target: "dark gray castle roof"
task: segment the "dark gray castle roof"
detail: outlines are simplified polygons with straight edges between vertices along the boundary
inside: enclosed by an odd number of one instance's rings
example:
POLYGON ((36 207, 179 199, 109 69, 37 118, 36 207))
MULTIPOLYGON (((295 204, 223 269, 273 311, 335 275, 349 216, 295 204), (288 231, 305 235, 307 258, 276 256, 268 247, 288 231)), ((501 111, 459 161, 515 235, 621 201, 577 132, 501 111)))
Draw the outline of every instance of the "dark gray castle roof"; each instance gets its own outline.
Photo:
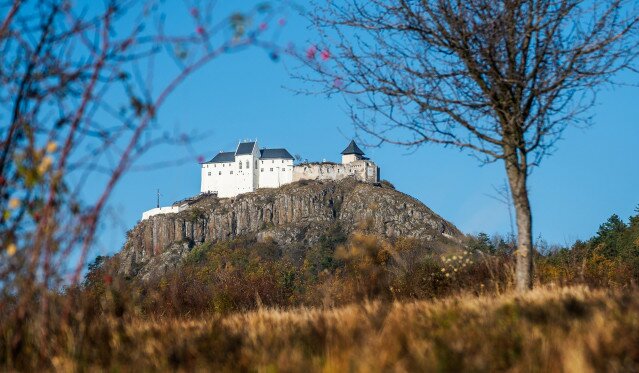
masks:
POLYGON ((282 148, 277 148, 279 149, 262 149, 260 152, 260 159, 294 159, 294 158, 286 149, 282 148))
POLYGON ((244 142, 239 144, 235 153, 235 155, 247 155, 252 154, 253 150, 255 146, 255 142, 244 142))
MULTIPOLYGON (((255 145, 254 141, 249 143, 240 143, 236 152, 219 152, 216 156, 206 163, 226 163, 235 162, 235 155, 242 155, 251 154, 255 145)), ((275 149, 260 149, 260 159, 295 159, 286 149, 282 148, 275 149)))
POLYGON ((361 155, 363 156, 365 154, 358 146, 353 139, 349 144, 344 151, 341 152, 342 155, 347 155, 352 154, 361 155))
POLYGON ((235 160, 235 153, 233 152, 219 152, 214 158, 207 162, 208 163, 223 163, 234 162, 235 160))

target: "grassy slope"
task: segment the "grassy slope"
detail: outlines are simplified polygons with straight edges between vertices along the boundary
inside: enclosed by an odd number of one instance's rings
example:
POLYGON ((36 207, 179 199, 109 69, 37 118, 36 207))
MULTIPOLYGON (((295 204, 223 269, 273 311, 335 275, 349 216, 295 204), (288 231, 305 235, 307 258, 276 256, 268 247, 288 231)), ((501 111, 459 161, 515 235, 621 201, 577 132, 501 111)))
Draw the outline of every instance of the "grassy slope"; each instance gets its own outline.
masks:
MULTIPOLYGON (((286 310, 263 309, 251 312, 195 319, 131 320, 122 324, 114 320, 110 328, 120 332, 86 346, 96 358, 81 365, 140 370, 185 368, 189 370, 206 370, 214 366, 218 370, 305 371, 496 371, 550 371, 554 372, 635 371, 639 368, 639 291, 615 292, 574 287, 538 289, 524 296, 509 294, 498 296, 458 296, 436 301, 400 302, 388 304, 374 302, 331 309, 301 308, 286 310)), ((60 357, 56 360, 58 369, 74 368, 73 358, 60 357)))

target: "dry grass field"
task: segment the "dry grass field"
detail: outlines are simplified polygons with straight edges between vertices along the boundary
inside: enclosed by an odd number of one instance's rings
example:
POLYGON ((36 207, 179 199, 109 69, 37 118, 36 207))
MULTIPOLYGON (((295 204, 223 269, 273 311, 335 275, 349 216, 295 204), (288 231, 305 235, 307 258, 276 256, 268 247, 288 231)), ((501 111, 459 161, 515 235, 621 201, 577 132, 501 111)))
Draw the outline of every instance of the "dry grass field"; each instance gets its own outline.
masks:
POLYGON ((475 296, 463 295, 430 301, 400 302, 367 302, 334 308, 296 308, 284 310, 262 308, 254 311, 194 318, 112 319, 91 327, 90 340, 83 343, 67 341, 69 345, 82 346, 82 351, 68 350, 53 358, 53 368, 58 371, 87 370, 132 371, 180 370, 185 371, 241 371, 284 372, 290 371, 359 372, 382 371, 422 371, 437 372, 460 371, 569 372, 639 371, 639 291, 590 290, 584 287, 554 288, 545 286, 522 296, 512 294, 475 296))

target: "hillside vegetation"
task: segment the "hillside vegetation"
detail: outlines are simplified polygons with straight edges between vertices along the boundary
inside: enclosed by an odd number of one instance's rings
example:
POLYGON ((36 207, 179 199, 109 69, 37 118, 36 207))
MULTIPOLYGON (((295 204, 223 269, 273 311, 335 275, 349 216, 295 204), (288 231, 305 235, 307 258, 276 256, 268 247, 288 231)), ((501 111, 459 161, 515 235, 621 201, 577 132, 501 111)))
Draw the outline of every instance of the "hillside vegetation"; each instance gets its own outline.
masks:
POLYGON ((204 243, 192 248, 180 262, 160 275, 149 278, 129 278, 118 272, 118 258, 94 263, 82 292, 82 297, 92 299, 91 303, 99 305, 107 289, 117 295, 117 299, 142 314, 160 316, 189 315, 241 311, 263 306, 291 307, 300 306, 335 306, 372 299, 388 301, 437 298, 456 293, 462 289, 469 292, 500 291, 509 287, 511 260, 507 257, 460 249, 452 251, 434 248, 431 243, 408 238, 387 239, 361 231, 345 236, 337 225, 322 233, 316 244, 295 248, 279 244, 272 240, 257 241, 253 235, 214 243, 204 243))
MULTIPOLYGON (((249 310, 257 307, 336 306, 372 299, 387 301, 441 298, 462 292, 479 294, 490 293, 500 294, 512 289, 514 260, 513 255, 514 243, 501 237, 491 238, 484 234, 467 238, 464 247, 444 246, 440 243, 397 237, 386 238, 372 234, 366 222, 362 222, 354 233, 347 236, 338 225, 334 224, 321 233, 316 243, 303 246, 282 245, 271 239, 258 241, 255 236, 247 235, 227 241, 205 242, 189 250, 181 261, 151 279, 130 278, 122 275, 117 257, 110 260, 99 258, 85 282, 81 295, 98 306, 107 289, 117 295, 117 299, 140 314, 165 316, 231 312, 249 310)), ((627 223, 614 215, 600 227, 596 235, 588 241, 578 241, 570 248, 538 246, 536 260, 536 285, 566 286, 585 285, 595 288, 632 288, 639 282, 639 215, 631 217, 627 223)))
POLYGON ((120 274, 118 258, 97 258, 83 284, 52 295, 48 304, 49 319, 61 322, 43 324, 39 319, 14 324, 8 317, 10 311, 0 314, 0 366, 22 370, 146 370, 371 371, 545 371, 552 372, 639 371, 639 291, 636 286, 639 274, 639 214, 626 222, 614 215, 606 221, 592 239, 576 243, 570 248, 537 247, 536 290, 523 296, 513 294, 513 249, 510 240, 481 234, 467 239, 463 248, 437 249, 432 242, 400 237, 382 237, 371 234, 364 220, 349 236, 334 224, 321 234, 316 243, 297 248, 249 235, 195 246, 173 267, 162 274, 145 280, 120 274))
POLYGON ((626 224, 619 216, 613 215, 604 223, 600 227, 596 235, 588 241, 578 241, 570 248, 562 248, 547 253, 537 260, 537 275, 540 282, 549 282, 561 284, 582 283, 597 287, 616 287, 639 284, 639 207, 636 208, 637 215, 630 217, 626 224))

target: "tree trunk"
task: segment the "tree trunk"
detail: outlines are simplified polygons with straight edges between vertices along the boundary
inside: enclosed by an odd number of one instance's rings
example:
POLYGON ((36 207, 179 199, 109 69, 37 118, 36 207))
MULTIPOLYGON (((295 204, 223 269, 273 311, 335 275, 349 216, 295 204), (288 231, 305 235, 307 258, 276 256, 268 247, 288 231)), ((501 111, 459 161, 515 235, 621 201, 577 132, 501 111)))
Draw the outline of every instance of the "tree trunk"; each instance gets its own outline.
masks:
POLYGON ((533 259, 532 236, 532 217, 527 187, 527 172, 525 156, 520 160, 516 155, 513 159, 506 159, 506 169, 516 214, 517 232, 516 269, 515 277, 516 283, 516 290, 519 292, 525 292, 533 288, 533 259))

